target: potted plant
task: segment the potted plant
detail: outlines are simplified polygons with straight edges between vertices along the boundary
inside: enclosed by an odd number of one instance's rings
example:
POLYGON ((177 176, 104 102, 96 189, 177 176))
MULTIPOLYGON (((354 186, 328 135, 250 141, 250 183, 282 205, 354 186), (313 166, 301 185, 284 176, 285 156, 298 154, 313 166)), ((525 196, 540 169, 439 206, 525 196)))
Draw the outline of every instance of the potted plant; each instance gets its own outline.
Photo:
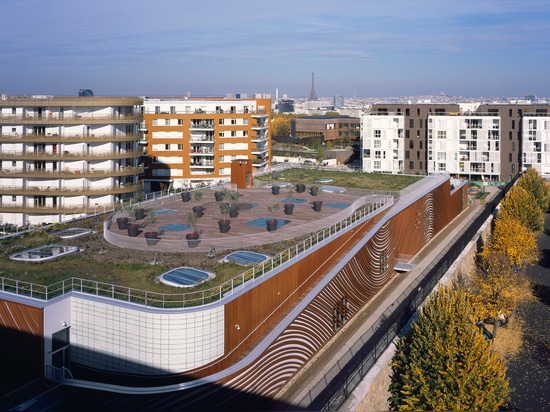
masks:
POLYGON ((220 205, 220 211, 223 217, 223 218, 218 221, 219 229, 221 233, 226 233, 229 231, 230 227, 230 219, 225 218, 229 212, 231 206, 227 203, 223 203, 221 204, 220 205))
POLYGON ((197 202, 197 205, 192 208, 192 209, 196 216, 198 218, 202 217, 204 213, 204 207, 199 205, 198 204, 202 199, 204 193, 200 190, 196 190, 193 194, 193 198, 195 202, 197 202))
POLYGON ((194 248, 195 247, 199 244, 200 240, 200 234, 197 229, 197 222, 198 218, 194 212, 189 212, 187 216, 187 221, 193 228, 193 232, 189 233, 186 234, 186 238, 188 243, 188 247, 190 248, 194 248))
POLYGON ((296 191, 297 193, 301 193, 305 192, 305 184, 301 183, 297 184, 296 185, 296 191))
POLYGON ((122 216, 116 219, 116 221, 117 225, 119 230, 126 230, 129 218, 124 216, 122 216))
POLYGON ((183 202, 189 202, 191 199, 191 195, 190 188, 185 184, 180 195, 183 202))
POLYGON ((319 186, 318 186, 315 185, 310 188, 310 192, 312 196, 317 196, 319 192, 319 186))
POLYGON ((229 208, 229 215, 231 218, 235 218, 238 216, 239 212, 238 203, 239 195, 237 191, 235 190, 227 190, 225 193, 225 198, 228 202, 229 208))
POLYGON ((275 184, 271 186, 271 190, 273 195, 278 195, 280 192, 280 186, 276 184, 275 184))
POLYGON ((128 222, 127 227, 128 236, 132 237, 136 237, 138 234, 140 225, 136 223, 129 223, 128 222))
POLYGON ((144 219, 145 215, 145 209, 143 208, 136 208, 135 211, 135 215, 134 215, 136 220, 140 220, 144 219))
POLYGON ((313 204, 313 210, 317 212, 321 211, 322 206, 323 202, 319 200, 317 200, 312 202, 313 204))
POLYGON ((283 204, 285 214, 290 215, 294 214, 293 213, 294 207, 294 203, 293 203, 289 200, 292 199, 293 195, 293 191, 291 186, 287 192, 287 201, 283 204))
MULTIPOLYGON (((266 222, 267 230, 271 232, 276 230, 278 225, 278 220, 275 218, 269 218, 266 222)), ((280 206, 280 202, 275 202, 275 203, 267 207, 268 210, 270 214, 274 213, 275 211, 279 210, 280 206)))
MULTIPOLYGON (((144 236, 146 239, 147 244, 151 246, 155 245, 160 240, 158 237, 158 231, 153 229, 151 230, 145 231, 144 236)), ((142 225, 143 228, 151 224, 156 224, 157 222, 157 218, 156 214, 154 210, 152 210, 148 213, 146 221, 142 225)))

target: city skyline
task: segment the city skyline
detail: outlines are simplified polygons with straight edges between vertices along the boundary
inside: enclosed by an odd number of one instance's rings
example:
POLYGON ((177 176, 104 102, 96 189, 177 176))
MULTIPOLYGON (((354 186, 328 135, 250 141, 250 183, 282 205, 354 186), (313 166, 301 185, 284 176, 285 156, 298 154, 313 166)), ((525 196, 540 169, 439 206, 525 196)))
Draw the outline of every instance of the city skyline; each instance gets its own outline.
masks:
POLYGON ((300 98, 310 96, 311 76, 315 72, 315 89, 317 96, 382 97, 444 93, 451 96, 515 97, 531 93, 543 98, 550 95, 545 70, 550 59, 550 29, 545 20, 550 13, 550 3, 543 0, 475 2, 471 0, 449 4, 428 0, 414 3, 398 0, 390 4, 363 2, 338 5, 328 1, 278 2, 266 9, 265 4, 246 0, 235 3, 217 3, 212 9, 193 1, 162 0, 154 5, 143 1, 101 0, 86 2, 63 0, 48 3, 37 0, 7 0, 4 5, 4 35, 1 41, 0 92, 11 95, 34 94, 76 95, 81 88, 91 88, 96 95, 211 95, 268 93, 300 98))

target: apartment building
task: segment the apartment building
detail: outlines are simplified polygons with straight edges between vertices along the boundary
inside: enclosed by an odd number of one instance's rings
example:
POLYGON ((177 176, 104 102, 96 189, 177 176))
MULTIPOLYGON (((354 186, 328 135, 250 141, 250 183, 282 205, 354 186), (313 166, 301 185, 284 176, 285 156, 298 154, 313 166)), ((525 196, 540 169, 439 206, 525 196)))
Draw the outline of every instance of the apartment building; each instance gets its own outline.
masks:
POLYGON ((141 188, 140 176, 143 171, 143 151, 139 144, 141 137, 138 129, 141 121, 142 97, 102 97, 12 96, 2 95, 0 99, 0 222, 19 226, 59 222, 103 210, 128 197, 141 188))
POLYGON ((550 165, 545 154, 548 135, 548 104, 490 104, 469 103, 465 104, 375 104, 371 111, 362 116, 362 148, 363 170, 373 172, 420 174, 433 173, 447 173, 470 179, 502 181, 509 181, 522 170, 532 166, 544 174, 550 174, 550 165))
POLYGON ((345 141, 354 142, 359 140, 360 136, 360 119, 348 116, 341 116, 322 115, 318 116, 312 116, 298 117, 291 120, 291 135, 298 138, 310 138, 319 137, 323 142, 336 141, 341 142, 345 141))
POLYGON ((144 102, 142 128, 148 155, 145 183, 145 190, 158 190, 164 187, 182 188, 222 180, 229 180, 231 176, 231 161, 236 160, 251 160, 255 171, 260 171, 269 167, 271 163, 270 130, 271 110, 271 98, 195 97, 183 97, 181 98, 146 98, 144 102))

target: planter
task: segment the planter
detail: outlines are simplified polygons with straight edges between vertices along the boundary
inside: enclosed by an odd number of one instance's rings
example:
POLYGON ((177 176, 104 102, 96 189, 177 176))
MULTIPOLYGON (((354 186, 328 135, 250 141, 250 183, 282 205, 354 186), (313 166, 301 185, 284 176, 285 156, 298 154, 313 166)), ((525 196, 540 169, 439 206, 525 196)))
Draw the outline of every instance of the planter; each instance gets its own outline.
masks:
POLYGON ((271 188, 271 190, 273 195, 278 195, 280 192, 280 186, 276 185, 273 185, 271 188))
POLYGON ((274 231, 277 229, 278 221, 277 219, 270 219, 266 221, 266 225, 267 229, 269 232, 274 231))
POLYGON ((239 212, 238 206, 234 205, 229 208, 229 216, 232 218, 236 218, 238 216, 239 212))
POLYGON ((305 188, 305 184, 296 184, 296 191, 297 193, 301 193, 305 192, 306 186, 305 188))
POLYGON ((226 233, 229 231, 230 227, 230 220, 228 219, 221 219, 223 220, 219 220, 218 222, 220 233, 226 233))
POLYGON ((317 212, 321 211, 322 206, 323 202, 321 201, 313 201, 313 210, 317 212))
POLYGON ((127 228, 128 222, 128 218, 126 217, 119 217, 121 218, 117 218, 116 220, 118 227, 119 230, 126 230, 127 228))
POLYGON ((191 248, 193 248, 197 246, 200 242, 200 237, 199 233, 189 233, 185 235, 188 243, 188 247, 191 248))
POLYGON ((216 202, 217 201, 221 201, 223 200, 225 196, 224 192, 215 192, 214 194, 216 202))
POLYGON ((145 209, 141 208, 138 208, 136 211, 135 219, 136 218, 138 220, 144 219, 145 215, 145 209))
POLYGON ((158 232, 154 231, 144 232, 144 238, 145 236, 147 245, 152 246, 156 245, 160 240, 158 237, 158 232))
POLYGON ((290 215, 292 215, 293 214, 294 204, 288 203, 286 204, 284 204, 284 210, 285 214, 290 215))
POLYGON ((204 215, 204 207, 200 206, 196 206, 192 208, 193 212, 198 219, 204 215))
POLYGON ((317 196, 319 192, 319 187, 317 186, 313 186, 310 188, 310 192, 312 196, 317 196))
POLYGON ((191 199, 191 193, 187 191, 181 193, 181 197, 183 202, 189 202, 191 199))
POLYGON ((132 237, 136 237, 138 235, 139 231, 139 225, 134 223, 129 223, 128 222, 127 227, 128 236, 132 237))

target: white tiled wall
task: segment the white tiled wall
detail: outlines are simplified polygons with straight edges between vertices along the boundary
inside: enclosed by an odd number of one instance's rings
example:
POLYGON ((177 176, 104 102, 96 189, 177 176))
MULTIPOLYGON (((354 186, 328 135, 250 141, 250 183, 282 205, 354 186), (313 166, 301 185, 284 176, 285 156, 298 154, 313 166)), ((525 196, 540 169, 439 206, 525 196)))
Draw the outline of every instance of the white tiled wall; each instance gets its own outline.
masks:
POLYGON ((187 313, 149 313, 134 309, 73 297, 71 307, 72 316, 71 335, 71 357, 73 361, 98 369, 131 373, 147 374, 183 372, 210 362, 223 355, 224 345, 224 313, 223 306, 187 313))

